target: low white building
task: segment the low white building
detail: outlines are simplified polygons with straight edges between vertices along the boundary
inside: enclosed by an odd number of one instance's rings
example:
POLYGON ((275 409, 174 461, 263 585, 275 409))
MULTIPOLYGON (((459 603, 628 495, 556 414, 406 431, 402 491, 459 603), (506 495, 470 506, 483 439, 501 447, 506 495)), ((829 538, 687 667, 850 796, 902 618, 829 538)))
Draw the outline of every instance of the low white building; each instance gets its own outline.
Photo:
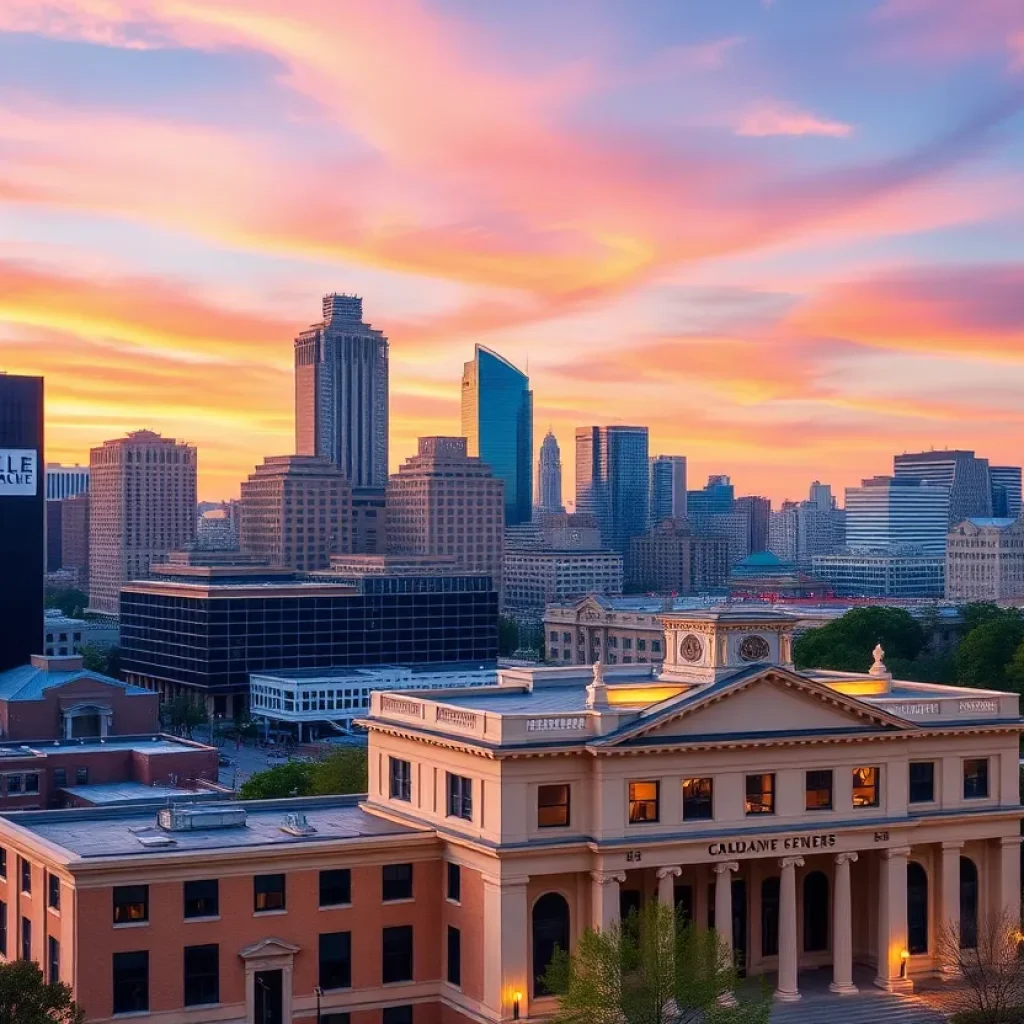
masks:
POLYGON ((44 649, 42 653, 48 656, 64 656, 80 654, 85 646, 107 649, 119 643, 119 630, 116 624, 103 620, 89 620, 67 617, 56 609, 48 609, 44 615, 44 649))

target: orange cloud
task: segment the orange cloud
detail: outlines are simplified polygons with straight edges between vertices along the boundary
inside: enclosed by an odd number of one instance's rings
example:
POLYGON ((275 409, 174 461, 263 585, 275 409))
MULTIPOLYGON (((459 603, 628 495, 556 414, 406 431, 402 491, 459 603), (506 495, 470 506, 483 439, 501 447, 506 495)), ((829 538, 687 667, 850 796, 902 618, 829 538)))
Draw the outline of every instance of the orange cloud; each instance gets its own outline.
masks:
POLYGON ((810 113, 771 102, 756 106, 743 117, 736 130, 737 135, 756 137, 779 136, 820 136, 836 138, 847 138, 853 131, 853 126, 844 122, 822 118, 810 113))

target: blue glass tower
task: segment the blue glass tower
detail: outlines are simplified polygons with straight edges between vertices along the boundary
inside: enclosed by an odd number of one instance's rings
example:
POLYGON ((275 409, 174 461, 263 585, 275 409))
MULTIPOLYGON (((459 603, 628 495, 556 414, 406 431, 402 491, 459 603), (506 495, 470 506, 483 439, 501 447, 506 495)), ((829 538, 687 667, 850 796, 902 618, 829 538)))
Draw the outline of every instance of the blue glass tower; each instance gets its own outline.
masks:
POLYGON ((505 523, 509 526, 527 522, 532 519, 533 403, 528 377, 501 356, 481 345, 476 345, 473 360, 464 364, 461 407, 462 431, 467 440, 468 455, 480 457, 504 483, 505 523))
POLYGON ((595 426, 576 429, 576 512, 596 515, 604 545, 623 554, 628 554, 631 539, 645 532, 648 526, 649 474, 648 441, 648 428, 635 426, 595 426))

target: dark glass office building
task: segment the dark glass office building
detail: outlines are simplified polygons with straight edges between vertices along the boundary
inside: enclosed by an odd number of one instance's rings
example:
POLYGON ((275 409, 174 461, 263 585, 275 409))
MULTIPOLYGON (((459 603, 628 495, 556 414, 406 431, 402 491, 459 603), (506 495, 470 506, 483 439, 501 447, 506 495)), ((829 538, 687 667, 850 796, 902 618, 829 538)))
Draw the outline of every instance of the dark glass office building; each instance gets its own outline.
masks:
POLYGON ((529 386, 529 378, 501 356, 481 345, 476 345, 474 359, 464 364, 461 406, 462 435, 467 438, 467 455, 481 458, 504 483, 505 523, 509 526, 531 521, 533 500, 533 396, 529 386))
POLYGON ((29 663, 31 654, 42 654, 45 550, 45 486, 42 478, 44 468, 43 378, 15 376, 0 373, 0 581, 0 671, 29 663))

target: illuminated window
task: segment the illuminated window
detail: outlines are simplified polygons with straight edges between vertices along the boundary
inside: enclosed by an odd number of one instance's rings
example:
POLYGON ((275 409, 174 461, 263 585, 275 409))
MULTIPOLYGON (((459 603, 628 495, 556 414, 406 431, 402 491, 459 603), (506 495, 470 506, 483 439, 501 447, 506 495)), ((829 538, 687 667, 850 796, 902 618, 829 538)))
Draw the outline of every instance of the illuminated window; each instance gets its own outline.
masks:
POLYGON ((683 779, 682 784, 683 820, 709 820, 713 818, 713 780, 709 777, 683 779))
POLYGON ((853 769, 853 807, 877 807, 879 803, 879 769, 875 767, 859 767, 853 769))
POLYGON ((570 822, 570 787, 566 784, 553 784, 538 786, 538 827, 551 827, 568 826, 570 822))
POLYGON ((629 823, 659 822, 659 783, 655 781, 642 781, 629 783, 629 796, 628 817, 629 823))
POLYGON ((775 810, 775 773, 770 773, 746 775, 745 792, 745 811, 746 815, 763 814, 773 814, 775 810))
POLYGON ((833 772, 829 770, 816 770, 806 772, 805 781, 805 806, 807 810, 831 810, 833 805, 833 772))

